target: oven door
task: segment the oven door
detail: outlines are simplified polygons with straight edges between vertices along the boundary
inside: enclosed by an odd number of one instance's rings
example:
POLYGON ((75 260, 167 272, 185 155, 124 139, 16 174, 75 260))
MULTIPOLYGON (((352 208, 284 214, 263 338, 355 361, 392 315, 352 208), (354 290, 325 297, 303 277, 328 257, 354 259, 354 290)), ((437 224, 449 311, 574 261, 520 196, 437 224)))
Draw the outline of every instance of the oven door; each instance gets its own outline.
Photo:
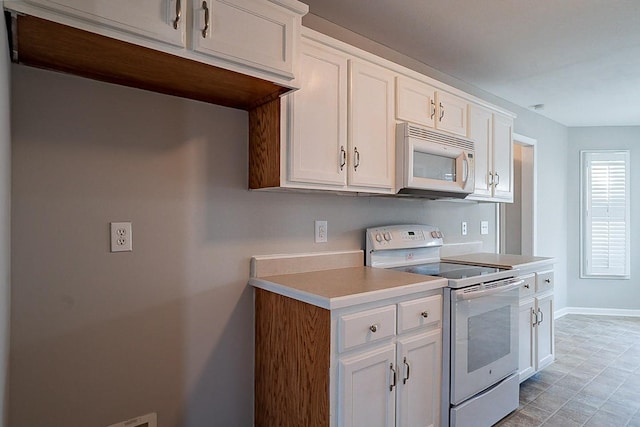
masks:
POLYGON ((451 384, 450 397, 452 405, 456 405, 496 383, 516 371, 518 367, 518 298, 521 281, 510 279, 501 282, 497 287, 469 292, 474 287, 459 289, 451 292, 451 384))

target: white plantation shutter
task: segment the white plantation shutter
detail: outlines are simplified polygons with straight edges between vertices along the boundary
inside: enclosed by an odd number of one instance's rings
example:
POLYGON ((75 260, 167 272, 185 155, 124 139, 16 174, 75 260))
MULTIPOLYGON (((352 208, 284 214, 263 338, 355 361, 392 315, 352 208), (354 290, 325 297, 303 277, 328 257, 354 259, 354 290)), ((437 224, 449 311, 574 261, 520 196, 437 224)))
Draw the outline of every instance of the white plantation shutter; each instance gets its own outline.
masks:
POLYGON ((582 204, 581 208, 582 228, 582 277, 606 277, 628 278, 630 273, 629 217, 630 213, 629 190, 629 151, 582 151, 582 204))

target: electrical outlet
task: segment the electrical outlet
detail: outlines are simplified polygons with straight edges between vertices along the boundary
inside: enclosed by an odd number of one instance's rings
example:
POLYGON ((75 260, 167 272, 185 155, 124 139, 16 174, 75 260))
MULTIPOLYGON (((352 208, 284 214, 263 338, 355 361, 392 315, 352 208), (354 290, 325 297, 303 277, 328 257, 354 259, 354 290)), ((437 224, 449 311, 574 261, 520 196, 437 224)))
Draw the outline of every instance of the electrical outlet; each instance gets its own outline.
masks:
POLYGON ((132 222, 110 222, 111 238, 111 252, 132 251, 132 222))
POLYGON ((489 233, 489 225, 488 221, 481 221, 481 235, 488 235, 489 233))
POLYGON ((328 240, 328 228, 327 221, 315 221, 315 243, 326 243, 328 240))
POLYGON ((467 222, 465 221, 462 222, 461 232, 463 236, 466 236, 468 232, 467 226, 467 222))

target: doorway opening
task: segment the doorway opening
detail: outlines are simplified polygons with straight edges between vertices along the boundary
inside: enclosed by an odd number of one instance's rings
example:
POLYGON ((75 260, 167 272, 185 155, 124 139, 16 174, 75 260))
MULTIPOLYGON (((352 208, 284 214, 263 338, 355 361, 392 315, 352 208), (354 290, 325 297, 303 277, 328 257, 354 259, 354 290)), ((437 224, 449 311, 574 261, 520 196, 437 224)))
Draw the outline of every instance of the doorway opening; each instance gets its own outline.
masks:
POLYGON ((500 232, 499 253, 534 256, 536 252, 536 226, 536 140, 519 134, 513 134, 514 146, 514 203, 499 203, 500 232))

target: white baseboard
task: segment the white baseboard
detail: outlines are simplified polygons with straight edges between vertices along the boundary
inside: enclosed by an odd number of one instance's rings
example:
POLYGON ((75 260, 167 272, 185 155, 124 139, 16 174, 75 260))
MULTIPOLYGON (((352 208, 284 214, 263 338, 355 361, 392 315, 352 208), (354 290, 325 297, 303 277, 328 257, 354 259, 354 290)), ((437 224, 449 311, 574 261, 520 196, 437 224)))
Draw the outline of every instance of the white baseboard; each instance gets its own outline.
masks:
POLYGON ((581 307, 566 307, 561 309, 554 312, 554 318, 557 319, 564 316, 568 314, 599 315, 606 316, 640 317, 640 310, 624 309, 593 308, 581 307))

